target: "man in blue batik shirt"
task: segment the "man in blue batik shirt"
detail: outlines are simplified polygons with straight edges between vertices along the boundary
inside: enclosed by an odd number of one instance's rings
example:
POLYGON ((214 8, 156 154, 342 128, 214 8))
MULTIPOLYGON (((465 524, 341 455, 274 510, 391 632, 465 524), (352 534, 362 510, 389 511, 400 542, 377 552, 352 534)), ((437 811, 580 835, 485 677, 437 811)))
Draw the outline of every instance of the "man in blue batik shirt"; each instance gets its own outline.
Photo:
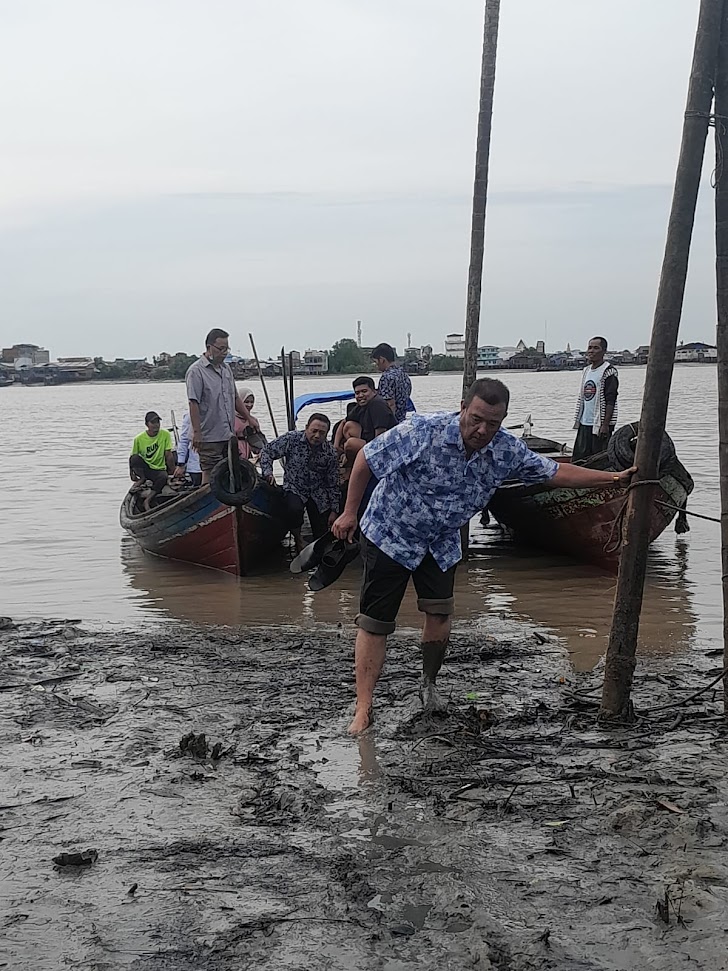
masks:
POLYGON ((379 480, 361 522, 364 567, 355 655, 357 702, 349 732, 356 735, 369 727, 372 717, 373 693, 384 663, 387 636, 394 631, 396 616, 411 576, 418 596, 418 607, 425 615, 422 643, 423 670, 420 694, 427 711, 444 707, 434 684, 446 653, 454 607, 453 593, 455 569, 461 558, 460 528, 487 505, 495 490, 507 479, 531 483, 551 482, 554 487, 625 487, 635 469, 616 474, 556 462, 530 451, 524 442, 501 428, 509 404, 509 391, 502 381, 482 378, 470 386, 459 412, 414 417, 372 441, 358 454, 350 480, 345 510, 331 528, 338 538, 351 539, 357 527, 357 509, 372 474, 379 480))

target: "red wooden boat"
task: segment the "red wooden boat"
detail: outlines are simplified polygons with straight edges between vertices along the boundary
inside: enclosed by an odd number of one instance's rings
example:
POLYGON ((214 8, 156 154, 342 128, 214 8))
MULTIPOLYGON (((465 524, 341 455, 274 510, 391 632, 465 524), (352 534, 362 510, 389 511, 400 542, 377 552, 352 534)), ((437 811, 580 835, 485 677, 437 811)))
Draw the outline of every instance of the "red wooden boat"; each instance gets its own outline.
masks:
POLYGON ((188 562, 239 576, 251 573, 278 549, 287 530, 283 517, 281 492, 261 480, 247 503, 241 506, 226 505, 218 500, 207 485, 166 501, 147 512, 140 511, 137 493, 129 492, 123 502, 120 514, 121 525, 144 550, 159 556, 188 562))
MULTIPOLYGON (((529 485, 508 482, 494 493, 488 509, 498 522, 509 529, 517 541, 546 550, 569 555, 586 562, 595 563, 613 572, 617 569, 622 538, 622 517, 627 497, 627 489, 616 487, 593 489, 551 488, 547 484, 529 485)), ((685 506, 694 486, 692 478, 676 457, 672 444, 666 436, 670 451, 662 463, 659 484, 654 486, 649 541, 653 542, 685 506)), ((572 461, 562 445, 545 439, 526 439, 532 450, 547 454, 559 461, 572 461)), ((591 468, 602 470, 629 468, 623 461, 615 463, 613 451, 601 453, 579 464, 591 468)), ((635 433, 631 439, 633 449, 637 431, 636 425, 624 427, 635 433)), ((626 436, 622 435, 620 441, 624 443, 626 436)), ((688 527, 681 524, 682 531, 688 527)))

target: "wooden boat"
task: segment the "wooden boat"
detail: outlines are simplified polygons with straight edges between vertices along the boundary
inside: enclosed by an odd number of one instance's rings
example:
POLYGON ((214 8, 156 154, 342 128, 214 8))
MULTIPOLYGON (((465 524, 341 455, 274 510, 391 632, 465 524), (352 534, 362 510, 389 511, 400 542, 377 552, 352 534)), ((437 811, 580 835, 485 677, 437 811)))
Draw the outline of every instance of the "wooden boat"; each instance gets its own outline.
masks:
MULTIPOLYGON (((498 522, 509 529, 517 541, 553 552, 560 553, 616 571, 622 539, 622 521, 627 499, 627 488, 574 489, 552 488, 545 484, 529 485, 506 483, 494 495, 487 509, 498 522)), ((654 489, 649 541, 653 542, 685 506, 693 487, 693 479, 674 455, 669 462, 663 463, 662 474, 654 489)), ((561 462, 572 460, 564 446, 549 440, 524 438, 530 447, 561 462)), ((608 452, 603 452, 581 463, 586 467, 607 471, 614 467, 608 452)))
POLYGON ((208 486, 186 491, 144 513, 137 507, 138 495, 129 491, 123 502, 120 514, 121 525, 144 550, 159 556, 188 562, 239 576, 251 573, 278 549, 287 529, 284 523, 282 492, 261 481, 248 502, 242 506, 225 505, 215 497, 208 486))

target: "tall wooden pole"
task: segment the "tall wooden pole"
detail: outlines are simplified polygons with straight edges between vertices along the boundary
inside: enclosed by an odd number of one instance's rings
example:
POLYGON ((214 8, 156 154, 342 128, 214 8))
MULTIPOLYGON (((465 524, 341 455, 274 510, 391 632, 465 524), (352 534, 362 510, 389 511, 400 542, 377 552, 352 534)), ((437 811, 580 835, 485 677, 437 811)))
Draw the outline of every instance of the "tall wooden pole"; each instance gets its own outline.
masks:
POLYGON ((470 259, 467 291, 463 391, 467 390, 476 378, 483 264, 490 146, 500 6, 500 0, 486 0, 477 139, 472 214, 470 259))
POLYGON ((275 437, 278 438, 278 433, 275 418, 260 362, 252 333, 248 333, 259 377, 266 401, 275 437))
MULTIPOLYGON (((715 195, 716 241, 717 354, 719 461, 721 507, 721 541, 724 651, 724 668, 728 668, 728 0, 724 0, 724 4, 715 87, 715 140, 716 146, 715 195)), ((724 678, 724 714, 728 719, 728 674, 724 678)))
MULTIPOLYGON (((652 333, 636 453, 637 481, 656 479, 666 419, 678 332, 681 315, 694 219, 711 109, 724 0, 701 0, 700 10, 680 152, 652 333)), ((646 566, 653 489, 650 485, 631 489, 627 507, 612 626, 608 646, 600 715, 601 720, 627 721, 633 716, 630 698, 646 566)))

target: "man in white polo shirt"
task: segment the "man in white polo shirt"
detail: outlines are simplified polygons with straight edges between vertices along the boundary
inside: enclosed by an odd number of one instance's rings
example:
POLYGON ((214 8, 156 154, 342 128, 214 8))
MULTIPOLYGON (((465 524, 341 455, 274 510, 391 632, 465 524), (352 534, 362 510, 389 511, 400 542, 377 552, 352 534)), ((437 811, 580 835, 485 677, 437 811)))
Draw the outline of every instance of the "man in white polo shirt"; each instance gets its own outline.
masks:
POLYGON ((617 402, 619 383, 617 369, 605 357, 607 349, 607 340, 602 337, 594 337, 589 342, 586 354, 589 364, 583 371, 581 385, 576 409, 574 426, 577 431, 573 452, 573 460, 577 461, 606 450, 617 420, 618 411, 617 402))

